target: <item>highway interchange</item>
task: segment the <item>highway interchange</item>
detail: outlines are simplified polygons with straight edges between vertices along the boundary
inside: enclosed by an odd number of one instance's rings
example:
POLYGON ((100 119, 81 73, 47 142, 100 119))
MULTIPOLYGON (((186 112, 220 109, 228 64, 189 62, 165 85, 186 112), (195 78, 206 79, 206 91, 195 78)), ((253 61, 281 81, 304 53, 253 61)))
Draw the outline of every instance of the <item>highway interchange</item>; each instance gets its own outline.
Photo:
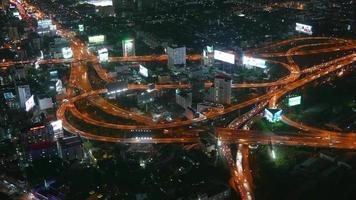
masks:
MULTIPOLYGON (((106 82, 114 81, 101 66, 96 55, 89 51, 85 42, 78 39, 73 32, 62 28, 53 18, 60 35, 68 39, 74 54, 73 59, 62 59, 40 60, 38 64, 61 63, 71 63, 71 71, 67 91, 67 99, 58 107, 57 118, 62 120, 63 128, 69 132, 91 140, 119 143, 194 143, 199 142, 201 138, 196 134, 181 134, 177 136, 147 137, 143 138, 99 135, 95 133, 79 129, 67 119, 67 113, 71 113, 76 118, 88 124, 99 127, 122 130, 158 130, 184 127, 202 122, 208 121, 243 108, 254 106, 251 110, 235 119, 225 128, 215 128, 216 138, 221 144, 221 152, 225 157, 231 169, 231 177, 230 184, 235 190, 240 192, 242 199, 254 199, 252 175, 249 164, 249 144, 307 146, 325 148, 356 149, 356 132, 347 134, 325 130, 301 124, 283 116, 281 121, 304 132, 297 135, 264 135, 256 131, 244 130, 240 129, 244 124, 263 111, 265 107, 277 108, 280 101, 286 94, 318 79, 334 73, 356 62, 356 41, 338 38, 318 37, 294 38, 279 42, 260 48, 246 51, 244 54, 265 59, 270 63, 282 66, 289 70, 289 75, 273 82, 261 83, 234 83, 231 88, 266 88, 268 92, 262 95, 237 104, 230 105, 220 112, 212 111, 192 120, 177 121, 154 124, 151 117, 132 112, 108 102, 102 95, 108 93, 106 88, 94 90, 88 74, 88 62, 93 63, 93 68, 101 79, 106 82), (76 102, 85 99, 94 106, 111 115, 132 120, 137 124, 118 124, 94 118, 87 113, 81 112, 76 106, 76 102), (340 51, 349 51, 348 55, 302 69, 294 60, 294 56, 312 55, 340 51), (236 159, 232 159, 232 154, 229 146, 236 143, 238 151, 236 159), (285 57, 287 62, 276 61, 272 58, 285 57), (286 50, 282 49, 289 45, 293 46, 286 50), (79 95, 74 91, 79 90, 79 95)), ((124 57, 111 57, 108 62, 133 62, 164 61, 168 59, 166 55, 150 55, 146 56, 124 57)), ((159 90, 163 89, 190 88, 189 84, 168 84, 162 85, 156 84, 155 89, 159 90)), ((0 63, 0 67, 6 68, 18 64, 33 63, 37 61, 24 61, 18 62, 7 61, 0 63)), ((30 4, 11 1, 16 5, 22 16, 26 16, 25 10, 30 4)), ((128 90, 146 90, 148 85, 129 85, 128 90)), ((187 60, 200 60, 202 55, 188 55, 187 60)), ((36 8, 42 17, 47 15, 36 8)), ((207 82, 205 87, 211 87, 213 83, 207 82)))

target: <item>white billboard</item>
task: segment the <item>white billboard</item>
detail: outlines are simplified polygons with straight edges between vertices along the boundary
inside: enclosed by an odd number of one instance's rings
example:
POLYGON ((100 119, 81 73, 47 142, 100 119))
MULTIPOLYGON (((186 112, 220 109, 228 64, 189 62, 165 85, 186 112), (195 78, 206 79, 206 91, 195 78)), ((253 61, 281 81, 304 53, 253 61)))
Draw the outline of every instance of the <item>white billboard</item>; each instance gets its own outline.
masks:
POLYGON ((103 35, 97 35, 95 36, 90 36, 88 37, 89 43, 94 44, 101 44, 105 42, 105 36, 103 35))
POLYGON ((45 98, 41 99, 38 99, 38 105, 41 111, 42 110, 47 110, 45 109, 53 108, 53 103, 52 98, 45 98))
POLYGON ((308 34, 308 35, 312 35, 313 34, 312 30, 312 26, 298 23, 296 23, 296 31, 308 34))
POLYGON ((230 53, 226 53, 218 50, 214 50, 214 59, 218 60, 232 64, 235 64, 235 55, 230 53))
POLYGON ((32 95, 25 103, 25 110, 28 112, 29 111, 35 106, 34 95, 32 95))
POLYGON ((59 93, 62 91, 63 87, 62 81, 59 79, 58 79, 55 85, 56 89, 56 92, 59 93))
POLYGON ((38 23, 38 27, 43 29, 50 28, 51 25, 53 25, 51 19, 42 19, 44 20, 39 20, 38 23))
POLYGON ((294 97, 290 97, 288 100, 288 106, 291 106, 289 107, 299 105, 301 104, 301 96, 298 96, 294 97))
POLYGON ((51 122, 51 126, 52 126, 54 132, 59 131, 57 130, 62 130, 62 121, 60 120, 55 121, 51 122))
POLYGON ((68 59, 73 57, 73 52, 71 48, 69 47, 65 47, 63 48, 62 49, 63 58, 65 59, 68 59))
POLYGON ((20 12, 15 11, 14 13, 13 11, 13 16, 14 16, 21 20, 22 18, 20 14, 18 13, 20 12))
POLYGON ((91 4, 97 6, 113 6, 113 1, 111 0, 86 0, 85 2, 89 4, 91 4))
POLYGON ((267 67, 266 65, 266 61, 262 59, 255 58, 246 56, 243 56, 243 65, 253 66, 261 68, 265 68, 267 67))
POLYGON ((147 77, 148 77, 148 69, 141 65, 139 65, 139 72, 142 76, 147 77))
POLYGON ((109 58, 108 54, 108 50, 107 48, 103 48, 98 50, 99 61, 102 62, 107 62, 109 58))
POLYGON ((84 25, 83 24, 79 24, 78 27, 79 31, 82 32, 84 31, 84 25))

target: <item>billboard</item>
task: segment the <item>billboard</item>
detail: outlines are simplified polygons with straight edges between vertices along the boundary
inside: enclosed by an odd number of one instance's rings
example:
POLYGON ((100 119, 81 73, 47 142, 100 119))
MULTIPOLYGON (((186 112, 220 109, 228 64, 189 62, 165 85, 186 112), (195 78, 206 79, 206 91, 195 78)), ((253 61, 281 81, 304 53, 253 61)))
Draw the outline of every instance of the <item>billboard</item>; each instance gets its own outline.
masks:
POLYGON ((84 31, 84 25, 83 24, 79 24, 78 27, 79 31, 82 32, 84 31))
POLYGON ((52 98, 45 98, 41 99, 38 99, 38 105, 41 111, 42 110, 47 110, 45 109, 53 108, 53 103, 52 98))
POLYGON ((298 32, 307 33, 305 34, 311 35, 313 34, 312 30, 312 26, 307 25, 298 23, 296 23, 296 28, 294 29, 298 32))
POLYGON ((90 4, 94 5, 98 7, 99 6, 113 6, 113 0, 86 0, 85 2, 89 4, 90 4))
POLYGON ((14 16, 21 20, 22 18, 20 14, 18 13, 20 12, 15 11, 14 13, 13 11, 13 16, 14 16))
POLYGON ((53 31, 57 30, 57 26, 55 25, 50 25, 49 28, 52 32, 53 31))
POLYGON ((102 62, 107 62, 109 58, 108 54, 108 50, 107 48, 103 48, 98 50, 99 61, 102 62))
POLYGON ((62 91, 63 87, 63 86, 62 82, 59 78, 56 82, 55 86, 57 94, 58 93, 60 93, 62 91))
POLYGON ((105 42, 105 36, 103 35, 97 35, 93 36, 89 36, 88 39, 90 44, 101 44, 105 42))
POLYGON ((288 98, 288 105, 289 107, 299 105, 301 104, 301 96, 295 96, 297 97, 292 97, 288 98))
POLYGON ((147 77, 148 77, 148 69, 141 65, 139 65, 139 72, 142 76, 147 77))
POLYGON ((135 56, 135 43, 134 39, 127 39, 122 41, 123 52, 123 56, 125 57, 130 56, 135 56))
POLYGON ((232 64, 235 64, 235 55, 230 53, 226 53, 218 50, 214 50, 214 59, 218 60, 232 64))
POLYGON ((69 47, 65 47, 63 48, 62 49, 63 58, 65 59, 68 59, 73 57, 73 52, 71 48, 69 47))
POLYGON ((51 19, 42 19, 44 20, 39 20, 38 23, 38 27, 44 29, 50 28, 51 25, 53 25, 51 19))
POLYGON ((55 121, 51 122, 51 126, 52 126, 54 132, 59 131, 57 130, 62 130, 62 121, 60 120, 55 121))
POLYGON ((255 58, 246 56, 243 56, 243 65, 254 66, 259 68, 263 68, 263 69, 267 67, 266 65, 266 61, 262 59, 255 58))
POLYGON ((273 123, 276 122, 280 121, 282 114, 282 110, 280 109, 265 109, 264 112, 264 116, 268 121, 273 123))
POLYGON ((6 100, 10 100, 15 98, 15 97, 12 92, 6 92, 4 93, 3 94, 3 95, 5 99, 6 100))
POLYGON ((213 53, 213 46, 206 46, 207 53, 213 53))
POLYGON ((50 74, 50 78, 53 80, 57 80, 58 78, 58 71, 56 70, 52 71, 50 71, 49 74, 50 74))
POLYGON ((25 103, 25 109, 27 112, 31 110, 35 105, 34 99, 34 95, 32 95, 25 103))

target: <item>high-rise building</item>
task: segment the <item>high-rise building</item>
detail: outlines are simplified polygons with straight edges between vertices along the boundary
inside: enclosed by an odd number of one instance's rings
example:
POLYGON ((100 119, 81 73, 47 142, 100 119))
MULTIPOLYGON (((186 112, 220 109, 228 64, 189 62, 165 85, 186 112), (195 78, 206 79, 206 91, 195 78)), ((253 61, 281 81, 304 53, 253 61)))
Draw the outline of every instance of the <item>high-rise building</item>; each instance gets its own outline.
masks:
POLYGON ((20 85, 22 86, 18 86, 17 89, 19 103, 21 108, 25 108, 25 102, 31 97, 30 86, 28 85, 20 85))
POLYGON ((232 81, 231 77, 230 77, 226 75, 219 75, 215 77, 214 81, 214 85, 210 90, 210 100, 216 103, 225 104, 230 104, 231 102, 231 89, 232 81))
POLYGON ((187 109, 187 108, 192 106, 192 94, 191 92, 187 92, 178 90, 176 90, 176 103, 185 109, 187 109))
POLYGON ((34 126, 31 128, 26 132, 22 134, 21 139, 21 143, 24 151, 23 155, 22 160, 24 163, 28 163, 38 159, 52 157, 56 156, 58 154, 57 149, 56 143, 52 126, 48 124, 49 125, 38 125, 34 126))
POLYGON ((9 27, 8 30, 8 35, 11 40, 18 40, 20 39, 18 31, 18 28, 16 27, 9 27))
POLYGON ((69 137, 59 138, 57 144, 58 152, 60 157, 63 159, 68 161, 73 160, 82 160, 84 157, 83 145, 83 141, 81 140, 80 136, 71 136, 69 137))
POLYGON ((134 11, 135 7, 135 0, 113 0, 113 5, 116 11, 118 17, 128 17, 132 16, 132 12, 134 11))
POLYGON ((203 100, 205 88, 205 81, 201 78, 203 77, 196 77, 191 79, 191 84, 193 99, 197 101, 199 101, 203 100))
POLYGON ((172 67, 176 65, 186 65, 186 47, 169 46, 168 48, 167 46, 168 62, 168 67, 172 67))

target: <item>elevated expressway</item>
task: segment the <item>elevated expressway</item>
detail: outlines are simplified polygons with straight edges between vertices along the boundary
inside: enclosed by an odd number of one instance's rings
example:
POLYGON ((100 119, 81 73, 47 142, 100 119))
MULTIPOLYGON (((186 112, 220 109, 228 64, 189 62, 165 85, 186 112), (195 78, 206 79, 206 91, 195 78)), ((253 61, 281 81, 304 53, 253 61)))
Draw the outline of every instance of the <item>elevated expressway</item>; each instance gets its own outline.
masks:
MULTIPOLYGON (((101 66, 96 56, 89 51, 85 43, 76 38, 74 33, 63 28, 53 19, 61 35, 69 39, 74 53, 74 58, 69 60, 61 59, 43 60, 37 61, 41 64, 58 63, 71 63, 71 71, 67 94, 67 100, 61 104, 57 112, 57 118, 62 120, 64 129, 73 134, 78 134, 87 139, 107 142, 122 143, 192 143, 199 142, 201 138, 197 135, 184 133, 177 137, 173 136, 168 137, 162 136, 143 139, 137 138, 127 138, 119 136, 109 136, 101 135, 88 131, 81 130, 66 119, 66 112, 70 113, 78 119, 94 126, 122 130, 142 129, 149 130, 172 128, 177 128, 210 120, 246 107, 254 105, 253 109, 233 120, 227 128, 216 128, 216 139, 222 142, 222 151, 231 169, 231 179, 230 183, 234 189, 240 191, 242 199, 254 199, 252 177, 248 160, 249 150, 247 145, 252 143, 261 144, 291 145, 327 148, 356 149, 356 134, 345 134, 327 131, 299 124, 285 117, 281 120, 308 133, 289 135, 279 135, 267 136, 257 132, 238 129, 255 115, 261 112, 266 106, 277 107, 279 100, 285 95, 298 88, 353 64, 356 60, 356 53, 352 52, 342 57, 312 66, 302 70, 294 60, 293 56, 313 55, 332 52, 349 51, 356 49, 356 41, 338 38, 320 37, 294 38, 271 44, 261 48, 245 51, 246 55, 264 58, 270 63, 281 65, 290 71, 289 75, 273 82, 261 83, 233 83, 232 88, 257 88, 264 87, 270 89, 267 93, 240 103, 231 105, 220 112, 213 111, 193 120, 175 121, 170 123, 158 124, 153 123, 151 118, 119 107, 110 103, 100 95, 107 93, 106 89, 93 90, 87 72, 87 62, 93 63, 93 68, 101 79, 107 82, 113 81, 105 70, 101 66), (138 122, 133 125, 112 123, 94 118, 87 113, 83 113, 76 107, 75 103, 86 98, 91 104, 114 116, 125 118, 138 122), (233 160, 229 144, 238 144, 237 158, 233 160), (279 57, 287 57, 287 63, 274 60, 279 57), (278 51, 287 45, 292 45, 288 50, 278 51), (75 94, 74 89, 80 90, 80 94, 75 94)), ((110 57, 109 62, 134 62, 163 61, 167 60, 167 55, 149 55, 145 56, 125 57, 110 57)), ((167 84, 163 85, 156 85, 156 90, 182 88, 189 88, 190 84, 167 84)), ((9 61, 0 63, 0 67, 10 67, 17 64, 32 63, 36 61, 26 61, 16 62, 9 61)), ((148 85, 129 85, 129 90, 146 90, 148 85)), ((187 60, 201 60, 201 55, 188 55, 187 60)), ((21 15, 25 15, 23 7, 27 5, 13 2, 19 8, 21 15)), ((213 83, 207 82, 205 87, 211 87, 213 83)), ((40 13, 44 14, 38 9, 40 13)))

